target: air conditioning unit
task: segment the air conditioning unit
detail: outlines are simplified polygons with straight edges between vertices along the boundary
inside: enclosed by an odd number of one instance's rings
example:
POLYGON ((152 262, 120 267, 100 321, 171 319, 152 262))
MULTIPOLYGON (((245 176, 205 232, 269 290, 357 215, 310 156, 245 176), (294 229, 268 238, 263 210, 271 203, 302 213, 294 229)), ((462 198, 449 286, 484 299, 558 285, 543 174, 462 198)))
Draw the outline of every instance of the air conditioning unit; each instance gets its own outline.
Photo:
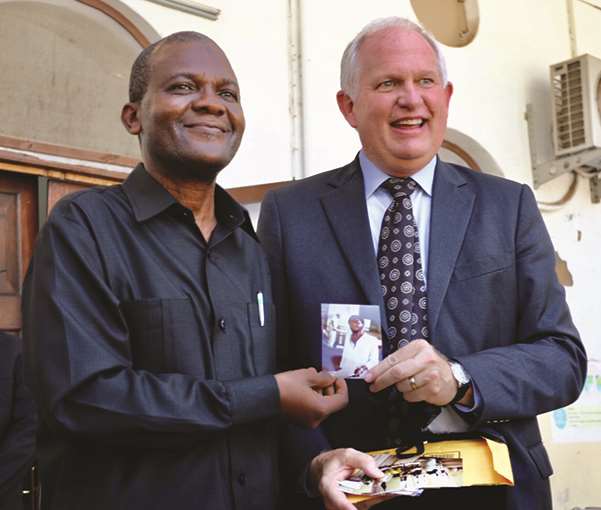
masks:
POLYGON ((601 149, 601 59, 585 54, 550 66, 550 71, 552 94, 553 133, 555 154, 556 158, 567 156, 589 149, 601 149))

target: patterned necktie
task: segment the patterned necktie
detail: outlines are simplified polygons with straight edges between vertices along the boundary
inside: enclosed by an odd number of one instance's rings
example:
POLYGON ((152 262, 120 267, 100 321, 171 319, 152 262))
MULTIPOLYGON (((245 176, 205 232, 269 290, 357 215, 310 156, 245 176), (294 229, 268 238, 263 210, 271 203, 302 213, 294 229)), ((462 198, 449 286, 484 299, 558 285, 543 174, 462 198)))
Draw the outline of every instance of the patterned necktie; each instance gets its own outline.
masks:
MULTIPOLYGON (((387 355, 419 338, 429 340, 426 285, 422 264, 419 239, 410 196, 417 186, 416 182, 410 178, 390 178, 381 185, 393 196, 393 201, 385 212, 381 227, 377 258, 380 279, 388 325, 386 333, 387 339, 387 355)), ((408 404, 397 391, 393 390, 388 395, 388 426, 390 446, 409 445, 418 438, 420 433, 440 412, 439 408, 423 402, 408 404)))
POLYGON ((413 214, 410 196, 417 186, 416 182, 410 178, 390 178, 381 185, 391 193, 393 200, 384 215, 380 235, 377 259, 388 325, 387 335, 388 341, 388 354, 418 338, 429 339, 426 286, 422 263, 418 231, 413 214))

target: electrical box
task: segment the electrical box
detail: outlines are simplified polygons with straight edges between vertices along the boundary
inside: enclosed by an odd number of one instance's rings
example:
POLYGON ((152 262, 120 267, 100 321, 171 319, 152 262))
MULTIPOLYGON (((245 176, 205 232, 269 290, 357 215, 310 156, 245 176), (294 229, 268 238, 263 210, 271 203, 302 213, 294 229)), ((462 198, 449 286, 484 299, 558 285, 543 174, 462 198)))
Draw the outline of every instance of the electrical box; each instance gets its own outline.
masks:
POLYGON ((588 178, 592 203, 601 203, 601 59, 588 54, 584 54, 550 66, 551 119, 539 104, 538 112, 532 103, 526 104, 526 114, 534 187, 537 188, 543 184, 565 173, 574 172, 588 178), (550 121, 552 128, 552 145, 544 132, 550 121))
POLYGON ((585 54, 550 66, 550 73, 552 92, 553 135, 554 140, 555 156, 559 158, 589 149, 601 149, 601 59, 585 54))

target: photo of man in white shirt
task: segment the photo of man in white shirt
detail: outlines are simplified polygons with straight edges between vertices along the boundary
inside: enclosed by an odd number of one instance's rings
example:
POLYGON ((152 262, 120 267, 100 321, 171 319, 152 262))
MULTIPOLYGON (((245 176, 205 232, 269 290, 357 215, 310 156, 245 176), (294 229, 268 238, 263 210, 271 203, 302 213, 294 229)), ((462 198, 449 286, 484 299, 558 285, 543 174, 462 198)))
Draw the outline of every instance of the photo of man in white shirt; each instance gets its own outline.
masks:
POLYGON ((369 334, 365 333, 364 320, 357 315, 351 315, 348 321, 351 334, 345 343, 340 364, 340 369, 337 374, 338 377, 353 378, 361 378, 367 370, 374 366, 379 362, 380 356, 380 347, 381 341, 377 338, 369 334))

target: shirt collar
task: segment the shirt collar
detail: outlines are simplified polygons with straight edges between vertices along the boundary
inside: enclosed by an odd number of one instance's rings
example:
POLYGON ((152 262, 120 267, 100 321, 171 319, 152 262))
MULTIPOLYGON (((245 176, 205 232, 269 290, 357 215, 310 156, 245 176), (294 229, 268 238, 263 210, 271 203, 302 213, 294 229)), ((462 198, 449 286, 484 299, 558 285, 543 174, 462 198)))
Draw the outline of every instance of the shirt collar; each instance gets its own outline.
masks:
MULTIPOLYGON (((131 204, 135 218, 139 222, 143 222, 176 205, 182 207, 170 193, 156 180, 149 173, 141 162, 134 169, 123 184, 123 188, 131 204)), ((224 190, 218 184, 215 188, 215 214, 219 223, 225 226, 233 228, 243 225, 248 219, 246 211, 224 190)))
POLYGON ((247 222, 250 224, 247 211, 237 202, 222 188, 218 184, 215 187, 215 215, 219 223, 232 229, 241 226, 246 229, 244 224, 247 222))
MULTIPOLYGON (((363 150, 359 152, 360 167, 362 171, 364 182, 365 194, 366 200, 376 192, 383 182, 391 176, 387 174, 380 169, 368 159, 363 150)), ((423 168, 411 176, 425 193, 431 196, 432 192, 434 175, 437 159, 436 154, 429 163, 423 168)))
POLYGON ((147 172, 142 163, 139 163, 129 175, 123 184, 124 191, 128 198, 133 210, 135 218, 138 222, 142 222, 158 214, 173 205, 177 203, 174 197, 147 172))

